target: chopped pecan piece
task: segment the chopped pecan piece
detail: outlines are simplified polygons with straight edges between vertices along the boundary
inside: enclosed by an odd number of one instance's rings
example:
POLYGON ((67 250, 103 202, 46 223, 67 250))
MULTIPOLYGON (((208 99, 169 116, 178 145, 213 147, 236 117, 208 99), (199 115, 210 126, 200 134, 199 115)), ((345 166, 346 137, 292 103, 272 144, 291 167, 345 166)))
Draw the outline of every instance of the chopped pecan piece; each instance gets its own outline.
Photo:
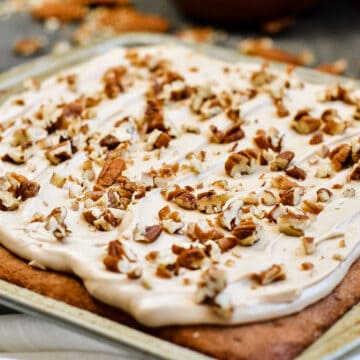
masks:
POLYGON ((122 244, 119 240, 112 240, 114 241, 110 241, 108 245, 107 254, 103 260, 103 262, 107 270, 115 272, 119 272, 118 265, 119 260, 123 258, 126 254, 125 250, 122 244))
POLYGON ((351 163, 351 157, 352 149, 350 145, 346 144, 341 144, 335 148, 330 152, 329 157, 331 161, 332 166, 335 171, 339 171, 343 169, 351 163))
POLYGON ((213 190, 209 190, 211 191, 204 192, 197 195, 197 197, 196 206, 199 211, 208 214, 213 214, 221 212, 223 207, 225 203, 229 198, 230 195, 225 193, 219 194, 215 194, 217 193, 213 190))
POLYGON ((287 235, 292 236, 296 236, 296 237, 305 235, 304 234, 304 230, 308 227, 309 223, 309 219, 308 216, 304 215, 288 213, 285 214, 280 216, 277 221, 278 225, 279 231, 287 235))
POLYGON ((224 271, 213 266, 209 268, 202 272, 200 279, 197 285, 197 289, 195 295, 195 302, 201 304, 214 304, 215 299, 217 295, 225 289, 227 285, 226 275, 225 271, 224 271))
POLYGON ((58 207, 53 209, 47 217, 46 220, 45 229, 49 231, 51 231, 55 238, 59 241, 61 241, 68 236, 71 232, 65 223, 65 219, 67 215, 67 211, 65 207, 58 207))
POLYGON ((319 166, 316 171, 315 176, 319 178, 329 178, 333 176, 333 172, 331 166, 327 164, 322 164, 324 165, 319 166))
POLYGON ((295 182, 291 180, 284 176, 280 175, 281 176, 273 177, 271 180, 271 185, 275 188, 281 190, 287 190, 294 187, 298 187, 299 185, 295 182))
POLYGON ((306 255, 310 255, 314 253, 315 249, 315 245, 314 238, 312 237, 304 237, 302 238, 302 242, 304 250, 304 251, 306 255))
POLYGON ((323 205, 317 203, 309 200, 303 200, 301 207, 302 209, 305 213, 309 213, 317 215, 318 214, 324 209, 323 205))
POLYGON ((30 142, 18 146, 9 148, 8 152, 2 157, 3 162, 4 161, 11 162, 15 164, 24 164, 31 157, 33 153, 33 149, 31 145, 31 142, 30 142))
POLYGON ((159 101, 155 99, 151 99, 147 100, 147 105, 144 116, 144 122, 146 125, 146 133, 149 133, 156 129, 162 131, 166 131, 166 128, 162 111, 161 105, 159 101))
POLYGON ((206 256, 205 252, 201 249, 196 247, 192 247, 188 249, 179 247, 181 249, 177 249, 176 254, 177 252, 176 266, 179 267, 183 267, 190 270, 195 270, 200 269, 206 256))
POLYGON ((292 151, 284 151, 276 156, 274 160, 271 162, 270 167, 271 171, 279 171, 284 170, 288 167, 290 163, 293 159, 295 155, 292 151))
POLYGON ((317 201, 320 202, 328 202, 332 196, 333 194, 329 189, 325 188, 321 188, 317 190, 317 201))
POLYGON ((359 181, 360 179, 360 161, 356 164, 355 164, 351 171, 351 172, 349 176, 350 180, 359 181))
POLYGON ((208 240, 215 240, 220 238, 223 237, 223 233, 212 227, 205 221, 201 221, 199 222, 192 222, 188 223, 186 230, 186 235, 190 237, 193 240, 198 240, 202 243, 206 242, 208 240))
POLYGON ((160 235, 162 231, 162 226, 159 224, 155 224, 157 225, 147 226, 143 229, 136 228, 136 230, 134 236, 134 240, 138 242, 147 243, 153 243, 160 235))
POLYGON ((12 211, 17 209, 20 205, 20 201, 24 201, 28 199, 37 195, 40 189, 40 185, 34 181, 31 181, 22 175, 15 173, 8 173, 4 176, 0 177, 0 210, 8 211, 12 211))
POLYGON ((126 168, 126 166, 125 161, 121 158, 113 158, 115 159, 110 159, 106 161, 101 171, 97 180, 97 183, 102 186, 110 186, 114 184, 118 178, 126 168))
POLYGON ((72 149, 71 142, 67 140, 60 143, 48 149, 45 153, 46 158, 54 165, 56 165, 69 159, 71 159, 72 155, 72 149))
POLYGON ((260 238, 259 233, 259 225, 255 223, 252 219, 244 219, 246 220, 241 220, 239 225, 232 229, 232 233, 236 238, 237 239, 239 244, 243 246, 251 246, 257 242, 260 238))
POLYGON ((300 134, 309 134, 316 131, 320 128, 321 124, 321 120, 310 115, 310 111, 308 109, 304 109, 297 112, 291 124, 291 126, 294 130, 300 134))
POLYGON ((350 187, 349 187, 345 189, 342 194, 344 196, 342 197, 350 198, 355 197, 356 193, 356 190, 354 188, 350 187))
POLYGON ((260 149, 267 150, 270 148, 270 142, 268 137, 267 136, 265 131, 261 129, 258 129, 253 139, 254 142, 260 149))
POLYGON ((273 222, 277 223, 278 219, 283 215, 287 213, 286 207, 285 207, 280 203, 281 204, 276 204, 270 211, 267 216, 268 219, 272 222, 273 222))
POLYGON ((323 133, 320 131, 315 132, 314 134, 309 141, 310 146, 311 145, 315 145, 319 144, 323 142, 323 133))
POLYGON ((101 144, 99 145, 108 148, 106 149, 112 150, 116 148, 120 143, 120 140, 115 136, 111 134, 108 134, 100 140, 99 144, 101 144))
POLYGON ((149 134, 146 144, 146 150, 148 150, 159 149, 163 147, 167 148, 169 145, 171 138, 167 133, 156 129, 149 134))
POLYGON ((286 273, 284 265, 273 264, 270 268, 269 268, 259 273, 251 275, 251 279, 260 285, 267 285, 276 281, 286 280, 286 273))
POLYGON ((273 100, 273 102, 276 108, 278 118, 279 117, 285 117, 289 115, 289 111, 286 107, 284 103, 283 98, 279 97, 274 97, 273 100))
POLYGON ((257 155, 256 151, 251 149, 247 149, 237 153, 231 154, 227 159, 225 163, 225 170, 227 174, 231 177, 235 178, 239 177, 244 174, 251 174, 254 170, 257 155))
POLYGON ((239 225, 240 223, 242 212, 243 201, 239 199, 233 199, 226 203, 222 212, 218 217, 219 222, 222 227, 228 230, 232 230, 235 226, 239 225))
POLYGON ((66 177, 64 177, 60 174, 55 172, 53 172, 53 174, 51 178, 50 179, 50 183, 55 186, 59 188, 62 188, 64 185, 66 181, 66 177))
POLYGON ((291 177, 298 180, 305 180, 307 175, 305 170, 302 169, 296 166, 292 166, 294 167, 289 168, 286 170, 286 174, 291 177))
POLYGON ((179 206, 182 208, 189 210, 192 210, 196 209, 196 205, 197 203, 195 195, 191 193, 192 192, 186 190, 182 190, 179 194, 174 197, 174 202, 179 206))
POLYGON ((275 197, 274 193, 269 190, 264 190, 261 196, 261 203, 266 206, 272 206, 276 204, 277 200, 276 195, 275 197))
POLYGON ((280 202, 284 205, 295 206, 299 204, 301 200, 301 198, 304 194, 304 189, 299 187, 294 187, 286 190, 281 194, 280 198, 280 202))
POLYGON ((234 124, 229 128, 225 131, 222 131, 218 129, 215 125, 210 125, 211 139, 213 142, 221 144, 226 143, 230 143, 241 139, 245 136, 244 132, 241 127, 240 124, 234 124))
POLYGON ((221 250, 221 252, 225 252, 232 249, 233 248, 238 244, 238 240, 234 237, 225 237, 218 239, 217 242, 218 245, 221 250))
POLYGON ((331 135, 335 135, 342 134, 345 130, 347 125, 345 121, 341 119, 341 118, 337 110, 333 109, 328 109, 323 112, 321 116, 321 119, 323 123, 322 131, 327 134, 331 135))
POLYGON ((163 264, 159 264, 156 269, 156 276, 158 276, 160 278, 167 279, 171 278, 174 274, 176 269, 176 265, 172 263, 168 264, 165 264, 161 263, 163 264))
POLYGON ((118 209, 108 209, 102 210, 96 207, 84 210, 83 212, 83 216, 86 221, 97 229, 103 231, 110 231, 117 227, 121 222, 123 215, 123 211, 118 209))

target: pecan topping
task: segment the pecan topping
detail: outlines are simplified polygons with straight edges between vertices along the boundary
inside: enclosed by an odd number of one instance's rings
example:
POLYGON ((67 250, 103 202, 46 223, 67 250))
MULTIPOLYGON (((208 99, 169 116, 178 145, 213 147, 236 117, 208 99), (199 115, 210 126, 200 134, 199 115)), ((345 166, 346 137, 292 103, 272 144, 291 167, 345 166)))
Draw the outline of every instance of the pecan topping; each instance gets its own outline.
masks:
POLYGON ((286 170, 286 174, 291 177, 298 180, 305 180, 307 175, 305 170, 302 169, 296 166, 292 166, 294 167, 289 168, 286 170))
POLYGON ((292 151, 284 151, 276 156, 274 160, 271 162, 270 167, 271 171, 278 171, 285 170, 293 159, 295 155, 292 151))
POLYGON ((283 215, 287 213, 286 207, 285 207, 281 204, 276 204, 270 211, 267 216, 270 221, 273 222, 277 223, 278 219, 283 215))
POLYGON ((119 67, 114 67, 107 69, 103 76, 104 87, 104 91, 106 95, 109 99, 113 99, 117 97, 118 95, 124 91, 124 88, 122 83, 122 79, 123 77, 126 73, 126 68, 123 66, 117 66, 119 67))
POLYGON ((260 239, 259 234, 259 225, 254 222, 250 219, 244 219, 246 220, 241 220, 240 224, 233 229, 232 233, 236 238, 237 239, 239 244, 245 246, 250 246, 252 245, 260 239))
POLYGON ((103 260, 103 262, 107 270, 115 272, 119 272, 118 265, 118 261, 127 255, 122 244, 119 240, 112 240, 114 241, 110 241, 108 245, 107 254, 103 260))
POLYGON ((331 161, 332 166, 335 171, 339 171, 343 169, 351 163, 351 155, 352 149, 350 145, 346 144, 341 144, 335 148, 330 152, 329 157, 331 161))
POLYGON ((48 149, 45 153, 46 158, 53 164, 56 165, 71 158, 72 156, 72 151, 71 142, 69 141, 64 141, 48 149))
POLYGON ((298 187, 299 186, 296 182, 292 181, 286 177, 281 175, 271 179, 271 185, 275 188, 281 190, 287 190, 294 187, 298 187))
POLYGON ((280 198, 280 202, 284 205, 295 206, 299 204, 301 200, 301 198, 304 194, 304 192, 303 188, 297 187, 293 187, 295 188, 290 188, 286 190, 281 194, 280 198))
POLYGON ((100 140, 99 144, 101 144, 99 145, 108 148, 106 149, 112 150, 116 148, 120 143, 120 140, 115 136, 111 134, 108 134, 100 140))
POLYGON ((247 149, 237 153, 231 154, 227 159, 225 163, 225 170, 227 174, 231 177, 235 178, 239 177, 244 174, 251 174, 254 170, 255 163, 257 156, 256 152, 251 149, 247 149))
POLYGON ((224 143, 230 143, 241 139, 245 136, 244 132, 241 127, 240 124, 234 124, 229 128, 225 131, 222 131, 218 129, 215 125, 210 125, 211 136, 211 140, 217 143, 223 144, 224 143))
POLYGON ((143 229, 141 229, 137 228, 134 235, 134 240, 138 242, 147 243, 151 243, 155 241, 160 235, 162 231, 162 226, 159 224, 155 224, 157 225, 147 226, 143 229))
MULTIPOLYGON (((175 253, 177 254, 176 265, 178 267, 183 267, 190 270, 196 270, 201 268, 203 261, 204 260, 206 256, 204 250, 201 249, 196 247, 192 247, 188 249, 179 247, 178 246, 176 250, 175 248, 175 253)), ((173 252, 174 250, 174 245, 173 247, 173 252)))
POLYGON ((162 194, 166 200, 171 201, 173 200, 177 205, 185 209, 192 210, 196 209, 196 198, 194 194, 189 190, 185 188, 181 188, 177 185, 175 185, 175 186, 166 190, 162 191, 162 194))
POLYGON ((121 222, 123 215, 123 211, 118 209, 108 209, 102 210, 96 207, 84 210, 82 214, 85 220, 90 224, 94 226, 97 230, 106 231, 110 231, 117 227, 121 222))
POLYGON ((234 237, 225 237, 218 239, 217 242, 218 245, 221 250, 221 252, 225 252, 232 249, 233 248, 238 244, 238 240, 234 237))
POLYGON ((333 195, 331 191, 325 188, 321 188, 317 190, 317 201, 320 202, 328 202, 332 196, 333 195))
POLYGON ((238 199, 232 199, 227 203, 222 212, 219 216, 218 219, 219 222, 222 227, 228 230, 231 230, 236 226, 240 224, 241 214, 242 216, 242 211, 243 201, 238 199))
POLYGON ((251 279, 260 285, 267 285, 276 281, 286 280, 286 274, 284 265, 273 264, 270 268, 269 268, 259 273, 251 275, 251 279))
POLYGON ((211 267, 202 272, 200 279, 197 285, 197 290, 195 294, 195 302, 201 304, 208 303, 213 305, 217 295, 227 287, 226 273, 224 271, 219 269, 215 267, 211 267))
POLYGON ((314 133, 314 134, 309 141, 310 146, 311 145, 315 145, 319 144, 323 142, 323 135, 321 131, 318 131, 314 133))
POLYGON ((360 161, 356 164, 355 164, 350 174, 350 177, 349 175, 350 180, 359 181, 360 179, 360 161))
POLYGON ((22 175, 15 173, 8 173, 4 176, 0 177, 0 210, 11 211, 15 210, 20 206, 20 201, 24 201, 32 197, 34 197, 38 194, 40 187, 38 183, 29 180, 22 175))
POLYGON ((268 190, 264 190, 261 196, 261 203, 266 206, 272 206, 276 204, 277 200, 276 196, 270 191, 268 190))
POLYGON ((18 146, 10 148, 8 151, 2 158, 3 161, 11 162, 15 164, 23 164, 32 156, 33 152, 31 141, 18 146))
POLYGON ((315 245, 314 238, 312 237, 304 237, 302 238, 302 242, 304 250, 304 251, 306 255, 310 255, 314 253, 315 249, 315 245))
POLYGON ((332 135, 336 135, 341 134, 345 131, 346 127, 346 122, 341 119, 339 114, 337 110, 333 109, 328 109, 323 112, 321 116, 321 119, 324 125, 323 126, 322 131, 327 134, 332 135))
POLYGON ((285 117, 289 115, 289 112, 284 103, 283 99, 280 97, 274 97, 273 100, 273 102, 276 108, 278 118, 279 117, 285 117))
POLYGON ((216 194, 215 190, 212 190, 198 194, 196 204, 198 210, 207 214, 213 214, 221 212, 223 207, 225 203, 229 198, 229 194, 224 193, 220 194, 216 194))
POLYGON ((147 140, 146 146, 146 150, 148 150, 159 149, 163 147, 167 148, 169 145, 171 138, 168 134, 162 131, 155 129, 150 134, 147 140))
POLYGON ((126 168, 126 165, 123 159, 119 158, 113 158, 115 159, 110 159, 106 161, 101 171, 97 180, 97 183, 102 186, 110 186, 115 183, 117 179, 126 168))
POLYGON ((315 202, 308 200, 304 200, 301 207, 304 212, 313 214, 317 215, 318 214, 324 209, 323 205, 315 203, 315 202))
POLYGON ((308 226, 309 217, 305 215, 294 214, 290 213, 286 213, 278 218, 277 222, 278 224, 279 231, 287 235, 292 236, 302 236, 304 235, 304 231, 308 226))
POLYGON ((146 126, 146 133, 149 133, 156 129, 162 131, 166 131, 166 128, 163 115, 161 106, 159 102, 160 101, 158 101, 154 99, 150 99, 147 101, 147 105, 144 116, 144 122, 146 126))
POLYGON ((67 226, 64 221, 67 215, 67 211, 65 207, 58 207, 53 209, 46 219, 45 229, 49 231, 51 231, 55 238, 59 241, 61 241, 68 236, 71 232, 67 227, 67 226))
POLYGON ((215 240, 220 238, 223 237, 223 233, 222 233, 213 227, 212 227, 205 221, 201 221, 196 223, 194 222, 190 222, 187 226, 186 231, 186 235, 190 237, 193 240, 198 240, 202 243, 206 242, 208 240, 215 240))
POLYGON ((291 126, 294 130, 300 134, 308 134, 314 132, 320 128, 321 124, 321 120, 317 118, 315 118, 310 115, 310 111, 307 109, 302 110, 298 111, 293 120, 291 126))

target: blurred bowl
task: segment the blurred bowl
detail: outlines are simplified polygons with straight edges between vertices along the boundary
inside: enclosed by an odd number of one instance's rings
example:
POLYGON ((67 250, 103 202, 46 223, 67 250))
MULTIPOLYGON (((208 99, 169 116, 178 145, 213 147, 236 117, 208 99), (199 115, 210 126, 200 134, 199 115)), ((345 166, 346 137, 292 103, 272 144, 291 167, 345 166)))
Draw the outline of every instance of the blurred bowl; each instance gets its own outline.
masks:
POLYGON ((319 0, 175 0, 178 6, 185 15, 201 20, 230 25, 260 23, 265 21, 299 13, 319 2, 319 0))

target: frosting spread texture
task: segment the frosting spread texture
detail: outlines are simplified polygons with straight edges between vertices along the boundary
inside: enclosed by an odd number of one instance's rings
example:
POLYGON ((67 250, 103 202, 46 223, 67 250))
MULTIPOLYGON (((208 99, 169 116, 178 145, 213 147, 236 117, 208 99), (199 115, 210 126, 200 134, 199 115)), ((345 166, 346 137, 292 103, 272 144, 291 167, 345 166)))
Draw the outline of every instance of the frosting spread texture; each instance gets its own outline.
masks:
POLYGON ((360 254, 360 92, 351 85, 317 85, 302 81, 290 69, 275 71, 267 67, 243 63, 231 64, 212 59, 182 47, 168 45, 128 49, 116 48, 87 62, 59 73, 41 82, 29 78, 24 84, 24 92, 8 99, 1 107, 0 132, 0 241, 2 245, 28 261, 30 266, 73 273, 79 277, 92 296, 129 313, 140 322, 148 326, 207 323, 234 324, 269 319, 299 311, 330 293, 360 254))

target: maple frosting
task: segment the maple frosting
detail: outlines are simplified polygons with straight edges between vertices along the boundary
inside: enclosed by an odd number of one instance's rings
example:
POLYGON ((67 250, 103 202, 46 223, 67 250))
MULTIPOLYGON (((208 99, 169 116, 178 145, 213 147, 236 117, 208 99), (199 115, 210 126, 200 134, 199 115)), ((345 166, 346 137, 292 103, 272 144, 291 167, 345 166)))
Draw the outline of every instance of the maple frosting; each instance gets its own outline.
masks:
POLYGON ((265 66, 242 63, 230 64, 214 60, 182 47, 169 45, 129 49, 115 48, 83 64, 61 72, 40 83, 30 78, 25 84, 25 92, 10 98, 1 106, 0 177, 0 241, 2 245, 28 261, 30 266, 73 273, 79 277, 92 296, 129 313, 140 322, 149 326, 208 323, 235 324, 268 319, 296 312, 330 293, 343 278, 360 253, 360 107, 359 92, 351 86, 309 84, 299 79, 291 70, 276 72, 265 66))

